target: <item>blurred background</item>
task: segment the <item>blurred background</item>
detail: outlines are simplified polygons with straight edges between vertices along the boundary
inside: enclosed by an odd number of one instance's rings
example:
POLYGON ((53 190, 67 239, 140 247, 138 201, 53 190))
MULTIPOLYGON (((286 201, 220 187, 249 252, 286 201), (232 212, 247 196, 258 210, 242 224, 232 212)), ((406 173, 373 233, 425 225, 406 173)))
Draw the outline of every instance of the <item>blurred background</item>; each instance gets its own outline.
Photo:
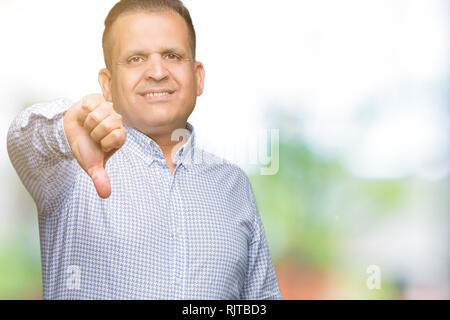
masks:
MULTIPOLYGON (((206 67, 206 86, 189 121, 196 127, 199 146, 239 164, 250 175, 284 299, 450 299, 450 142, 450 95, 449 36, 450 6, 447 0, 339 0, 297 1, 227 0, 185 0, 198 35, 198 58, 206 67), (270 157, 270 129, 278 129, 279 170, 273 175, 261 175, 260 169, 268 165, 267 158, 254 155, 256 151, 270 157), (374 276, 378 276, 379 286, 373 285, 374 276)), ((40 250, 36 208, 10 164, 6 149, 7 130, 14 117, 22 110, 34 103, 64 97, 77 101, 89 93, 100 92, 96 74, 104 65, 101 46, 104 19, 116 1, 61 0, 1 0, 0 5, 0 99, 2 103, 0 122, 0 169, 3 177, 0 190, 0 299, 40 299, 42 295, 40 250)))

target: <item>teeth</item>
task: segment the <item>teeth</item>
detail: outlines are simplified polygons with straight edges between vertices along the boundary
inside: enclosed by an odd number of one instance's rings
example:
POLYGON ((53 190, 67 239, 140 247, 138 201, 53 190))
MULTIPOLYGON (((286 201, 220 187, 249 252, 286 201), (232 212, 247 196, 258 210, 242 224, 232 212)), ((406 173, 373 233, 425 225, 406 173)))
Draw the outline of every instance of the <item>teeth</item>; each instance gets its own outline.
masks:
POLYGON ((165 92, 163 93, 152 93, 146 94, 146 96, 151 97, 156 97, 168 95, 171 93, 165 92))

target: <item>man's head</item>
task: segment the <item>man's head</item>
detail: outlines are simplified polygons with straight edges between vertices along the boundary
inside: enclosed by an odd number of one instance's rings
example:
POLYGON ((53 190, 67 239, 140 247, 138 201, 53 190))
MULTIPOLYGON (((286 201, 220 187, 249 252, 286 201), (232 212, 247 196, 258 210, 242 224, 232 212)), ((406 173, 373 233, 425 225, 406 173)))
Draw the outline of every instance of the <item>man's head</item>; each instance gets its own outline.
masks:
POLYGON ((125 123, 148 135, 162 135, 179 128, 184 128, 185 123, 195 107, 197 97, 203 93, 204 75, 203 65, 195 60, 196 48, 195 31, 188 11, 179 0, 122 0, 113 7, 105 22, 105 30, 103 38, 103 45, 106 68, 99 72, 99 81, 106 99, 113 102, 116 111, 124 117, 125 123), (166 90, 170 95, 152 96, 166 90))
POLYGON ((195 61, 196 55, 196 34, 189 11, 180 0, 121 0, 110 11, 105 21, 105 28, 102 41, 105 63, 106 66, 110 71, 112 66, 111 57, 111 47, 113 40, 111 37, 111 30, 114 23, 120 16, 127 13, 146 12, 158 12, 171 10, 178 13, 186 22, 189 32, 189 41, 192 57, 195 61))

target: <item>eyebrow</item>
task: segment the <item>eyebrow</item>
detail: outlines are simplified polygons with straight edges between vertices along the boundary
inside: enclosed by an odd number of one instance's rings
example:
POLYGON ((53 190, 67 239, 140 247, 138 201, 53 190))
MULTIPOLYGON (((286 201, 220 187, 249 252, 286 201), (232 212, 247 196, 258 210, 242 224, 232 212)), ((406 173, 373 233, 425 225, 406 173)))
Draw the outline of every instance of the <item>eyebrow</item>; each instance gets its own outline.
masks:
MULTIPOLYGON (((122 57, 123 58, 134 56, 147 56, 148 54, 148 52, 144 50, 129 50, 124 53, 122 57)), ((161 52, 162 50, 162 53, 175 53, 184 56, 186 56, 186 54, 184 50, 180 48, 172 47, 168 48, 165 48, 160 51, 161 52)))

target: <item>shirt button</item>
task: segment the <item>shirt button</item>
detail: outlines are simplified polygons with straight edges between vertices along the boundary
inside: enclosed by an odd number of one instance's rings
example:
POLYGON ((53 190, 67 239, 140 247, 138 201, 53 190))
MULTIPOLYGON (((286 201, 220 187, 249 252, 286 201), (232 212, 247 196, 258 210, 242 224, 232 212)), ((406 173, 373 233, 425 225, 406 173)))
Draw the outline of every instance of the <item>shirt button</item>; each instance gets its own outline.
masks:
POLYGON ((177 234, 180 235, 182 234, 182 232, 180 228, 177 228, 177 234))
POLYGON ((176 280, 176 284, 179 285, 181 284, 181 281, 178 277, 176 280))

